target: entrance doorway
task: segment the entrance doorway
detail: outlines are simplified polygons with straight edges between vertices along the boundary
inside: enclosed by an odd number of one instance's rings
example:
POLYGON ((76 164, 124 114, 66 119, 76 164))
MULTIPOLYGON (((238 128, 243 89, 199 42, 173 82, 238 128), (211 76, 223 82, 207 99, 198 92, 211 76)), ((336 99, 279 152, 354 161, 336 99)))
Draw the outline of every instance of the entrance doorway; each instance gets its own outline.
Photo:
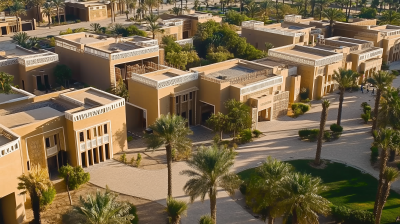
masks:
POLYGON ((47 158, 47 162, 49 175, 50 179, 55 178, 59 177, 58 176, 58 166, 57 155, 47 158))
POLYGON ((202 103, 201 106, 201 123, 202 125, 206 125, 206 122, 211 116, 214 112, 214 106, 206 103, 202 103))
POLYGON ((270 121, 271 120, 270 118, 271 112, 271 108, 269 108, 259 111, 258 112, 258 122, 266 121, 270 121))
POLYGON ((82 167, 87 167, 86 160, 86 156, 85 152, 82 152, 81 155, 81 161, 82 167))
POLYGON ((98 148, 94 148, 93 151, 94 162, 95 164, 99 163, 98 156, 98 148))
POLYGON ((182 34, 182 38, 185 39, 189 38, 189 31, 184 31, 182 34))
POLYGON ((48 89, 50 89, 49 78, 48 80, 48 75, 44 75, 44 79, 46 91, 48 89))
POLYGON ((41 90, 43 85, 42 84, 41 76, 36 76, 36 85, 38 90, 41 90))

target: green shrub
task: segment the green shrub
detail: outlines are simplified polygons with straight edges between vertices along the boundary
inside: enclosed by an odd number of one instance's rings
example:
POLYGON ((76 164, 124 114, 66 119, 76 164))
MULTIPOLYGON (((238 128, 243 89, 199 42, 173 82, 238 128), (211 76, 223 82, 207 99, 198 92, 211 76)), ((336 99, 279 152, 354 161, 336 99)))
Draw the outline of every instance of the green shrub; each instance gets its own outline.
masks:
POLYGON ((253 130, 253 132, 252 132, 257 139, 262 133, 261 131, 257 130, 253 130))
POLYGON ((310 130, 308 129, 301 129, 303 130, 299 130, 298 133, 300 138, 305 138, 309 136, 310 132, 310 130))
POLYGON ((75 23, 80 23, 82 21, 78 19, 77 20, 76 18, 75 23))
POLYGON ((247 183, 242 183, 239 188, 240 192, 244 195, 246 194, 247 188, 247 183))
POLYGON ((336 124, 333 124, 330 126, 330 130, 333 132, 341 133, 343 131, 343 127, 341 126, 336 124))
POLYGON ((136 167, 139 167, 142 159, 142 157, 140 153, 138 153, 136 163, 136 167))
POLYGON ((218 144, 219 143, 221 139, 220 140, 220 135, 218 132, 213 138, 213 140, 214 144, 218 144))
POLYGON ((363 119, 365 124, 367 124, 368 120, 369 122, 370 116, 370 112, 367 111, 367 113, 361 114, 361 118, 363 119))
POLYGON ((364 106, 368 106, 370 105, 366 102, 362 102, 361 105, 362 108, 366 107, 364 106))
POLYGON ((210 215, 204 215, 200 217, 199 224, 214 224, 214 222, 210 215))
POLYGON ((373 224, 375 223, 375 219, 373 213, 368 211, 362 210, 353 210, 348 208, 344 206, 332 206, 331 208, 331 212, 332 216, 335 220, 337 223, 352 224, 373 224))
POLYGON ((54 187, 51 187, 47 190, 42 192, 41 191, 42 195, 40 198, 40 202, 41 208, 45 209, 46 207, 52 203, 55 197, 56 193, 56 191, 54 187))
POLYGON ((319 133, 319 129, 311 129, 310 131, 309 138, 307 138, 311 141, 315 141, 317 138, 319 133))
POLYGON ((59 173, 60 177, 64 178, 64 181, 66 181, 67 175, 69 172, 70 176, 69 180, 69 184, 68 186, 70 190, 78 189, 80 185, 81 185, 88 182, 90 179, 90 174, 86 172, 84 172, 83 168, 80 166, 73 167, 68 164, 66 165, 68 166, 63 166, 59 169, 59 173))
POLYGON ((133 140, 133 137, 132 136, 128 136, 127 139, 128 143, 129 142, 133 140))
POLYGON ((252 133, 250 129, 246 129, 242 131, 241 131, 239 135, 239 136, 241 143, 246 143, 251 141, 252 139, 252 133))
POLYGON ((294 112, 295 116, 296 116, 306 113, 308 110, 309 112, 310 107, 309 105, 301 103, 293 103, 291 106, 291 107, 294 112))
POLYGON ((323 138, 327 141, 329 141, 331 138, 331 133, 329 131, 325 131, 324 134, 323 138))
POLYGON ((363 110, 364 113, 369 112, 367 111, 371 112, 372 110, 371 106, 368 105, 364 107, 363 110))
POLYGON ((130 221, 131 223, 132 224, 138 224, 139 222, 139 218, 137 214, 137 209, 133 204, 129 203, 130 205, 130 207, 129 214, 134 216, 134 219, 130 221))
POLYGON ((379 152, 378 147, 374 146, 373 146, 369 149, 371 149, 371 153, 370 160, 372 164, 376 163, 378 160, 379 152))
POLYGON ((296 108, 294 111, 294 116, 297 117, 300 115, 304 114, 303 113, 301 109, 302 108, 296 108))
POLYGON ((303 129, 298 131, 299 137, 302 139, 307 139, 311 141, 316 140, 319 133, 319 129, 303 129))
POLYGON ((331 208, 331 212, 332 216, 336 222, 337 223, 342 223, 350 217, 350 209, 346 208, 348 207, 340 206, 332 206, 331 208))
POLYGON ((393 70, 391 71, 394 76, 399 76, 399 71, 395 70, 393 70))
POLYGON ((130 163, 133 167, 135 164, 135 157, 133 156, 130 161, 130 163))
POLYGON ((122 163, 126 164, 127 162, 127 160, 126 153, 124 153, 119 157, 121 158, 119 158, 122 163))

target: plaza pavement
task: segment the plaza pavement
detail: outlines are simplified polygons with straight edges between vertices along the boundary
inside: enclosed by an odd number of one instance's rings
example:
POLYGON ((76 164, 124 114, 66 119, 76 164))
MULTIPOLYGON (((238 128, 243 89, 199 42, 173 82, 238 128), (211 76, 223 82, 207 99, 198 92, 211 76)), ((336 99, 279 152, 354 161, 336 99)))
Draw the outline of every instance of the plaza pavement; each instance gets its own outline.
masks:
MULTIPOLYGON (((248 144, 241 145, 237 150, 238 154, 233 171, 237 172, 257 166, 269 156, 282 160, 288 160, 306 158, 311 158, 315 156, 316 142, 303 142, 298 139, 297 130, 304 128, 318 128, 321 110, 320 101, 314 101, 311 111, 295 119, 286 116, 274 121, 260 123, 259 128, 266 136, 248 144)), ((376 177, 378 176, 378 172, 372 168, 369 161, 370 155, 370 147, 373 140, 370 133, 371 125, 364 125, 360 117, 362 111, 360 104, 365 101, 372 105, 375 98, 370 94, 358 92, 346 92, 343 110, 342 123, 344 127, 344 133, 338 140, 323 143, 322 158, 335 160, 355 167, 376 177)), ((113 160, 86 169, 91 173, 91 183, 103 187, 107 184, 112 190, 122 193, 156 201, 164 205, 167 192, 167 169, 149 171, 126 166, 113 160)), ((219 190, 217 204, 217 217, 218 223, 232 223, 261 222, 255 219, 232 199, 225 191, 219 190)), ((189 200, 183 191, 183 187, 188 178, 178 173, 183 170, 188 168, 185 162, 178 162, 173 164, 173 196, 185 200, 189 200)), ((202 203, 197 199, 189 208, 187 217, 183 218, 182 223, 196 223, 202 215, 209 213, 209 200, 202 203)), ((323 98, 331 100, 328 117, 327 128, 336 121, 339 96, 336 91, 323 98)), ((400 182, 395 182, 391 188, 400 191, 400 182)), ((395 79, 394 87, 400 87, 400 79, 395 79)))

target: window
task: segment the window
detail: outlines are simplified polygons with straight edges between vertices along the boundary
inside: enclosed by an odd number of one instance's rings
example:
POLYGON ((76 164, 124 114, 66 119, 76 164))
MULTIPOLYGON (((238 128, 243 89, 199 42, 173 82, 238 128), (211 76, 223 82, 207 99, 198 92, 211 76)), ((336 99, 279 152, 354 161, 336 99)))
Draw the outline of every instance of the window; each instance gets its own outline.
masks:
POLYGON ((180 103, 179 102, 179 96, 174 97, 176 98, 176 104, 180 103))
POLYGON ((54 135, 54 145, 57 145, 57 135, 54 135))
POLYGON ((94 133, 94 137, 98 136, 97 135, 97 129, 95 128, 93 128, 94 133))
POLYGON ((107 134, 108 132, 107 128, 107 124, 104 124, 104 134, 107 134))
POLYGON ((87 139, 91 139, 91 137, 90 130, 87 130, 87 139))
POLYGON ((98 126, 98 134, 100 137, 101 133, 101 126, 98 126))
POLYGON ((193 92, 190 92, 189 95, 189 99, 192 100, 193 98, 193 92))
POLYGON ((50 138, 46 138, 45 140, 46 148, 49 148, 50 146, 50 138))
POLYGON ((83 132, 80 132, 79 134, 80 142, 83 142, 84 140, 84 136, 83 132))
POLYGON ((183 96, 183 102, 186 102, 187 101, 188 95, 186 94, 184 95, 183 96))
POLYGON ((30 163, 31 162, 27 161, 27 169, 30 170, 30 163))

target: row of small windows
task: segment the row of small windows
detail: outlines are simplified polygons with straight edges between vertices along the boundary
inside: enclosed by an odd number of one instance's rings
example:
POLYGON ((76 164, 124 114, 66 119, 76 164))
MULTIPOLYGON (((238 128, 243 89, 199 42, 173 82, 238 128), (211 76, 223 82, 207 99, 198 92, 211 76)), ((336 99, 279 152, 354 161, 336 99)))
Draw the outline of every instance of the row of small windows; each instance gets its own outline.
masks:
MULTIPOLYGON (((50 138, 52 137, 47 137, 46 139, 45 137, 45 142, 46 148, 47 148, 51 147, 50 138)), ((57 135, 55 135, 53 136, 54 142, 54 146, 57 145, 57 135)))
MULTIPOLYGON (((187 99, 192 100, 193 98, 193 92, 191 92, 188 94, 183 95, 182 100, 182 102, 185 102, 189 100, 187 99)), ((176 101, 176 103, 177 105, 180 101, 180 97, 182 96, 177 96, 175 97, 176 101)))
MULTIPOLYGON (((92 138, 91 134, 91 130, 93 132, 93 136, 95 137, 100 136, 104 134, 108 134, 108 129, 107 124, 105 124, 102 126, 98 126, 91 129, 86 130, 87 139, 91 139, 92 138), (103 127, 103 130, 101 130, 102 128, 103 127)), ((84 133, 83 131, 79 133, 79 137, 81 143, 82 142, 84 141, 84 133)))

